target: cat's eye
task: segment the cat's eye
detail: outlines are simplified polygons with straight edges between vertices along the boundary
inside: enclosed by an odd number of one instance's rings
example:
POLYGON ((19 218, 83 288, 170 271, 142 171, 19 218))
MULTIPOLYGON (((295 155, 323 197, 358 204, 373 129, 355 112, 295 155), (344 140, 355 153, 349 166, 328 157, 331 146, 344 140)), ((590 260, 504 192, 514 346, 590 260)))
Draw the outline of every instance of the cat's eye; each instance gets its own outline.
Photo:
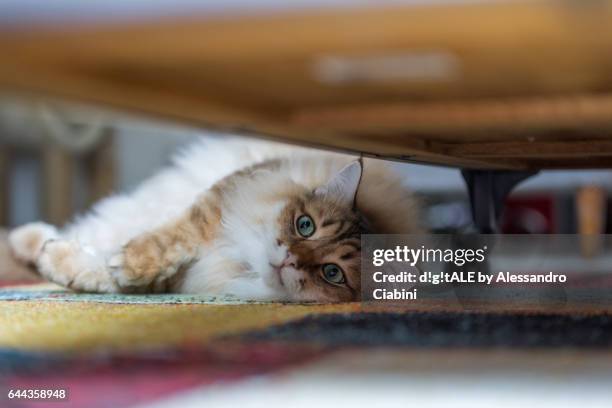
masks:
POLYGON ((324 279, 330 283, 335 284, 341 284, 345 282, 344 274, 342 270, 338 265, 334 264, 326 264, 322 266, 323 275, 324 279))
POLYGON ((306 215, 301 215, 296 222, 296 228, 300 236, 307 238, 313 235, 316 229, 315 224, 313 220, 310 216, 306 215))

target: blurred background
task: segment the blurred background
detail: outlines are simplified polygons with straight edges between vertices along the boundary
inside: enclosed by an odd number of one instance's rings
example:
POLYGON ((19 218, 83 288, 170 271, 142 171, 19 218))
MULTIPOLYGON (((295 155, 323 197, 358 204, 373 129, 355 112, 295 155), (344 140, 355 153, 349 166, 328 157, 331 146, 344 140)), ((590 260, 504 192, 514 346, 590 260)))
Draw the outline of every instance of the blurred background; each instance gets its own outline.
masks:
MULTIPOLYGON (((612 371, 612 289, 610 240, 597 234, 612 232, 612 0, 105 0, 0 0, 0 406, 4 406, 3 386, 27 389, 67 388, 71 406, 104 407, 133 406, 177 407, 228 406, 373 406, 542 407, 609 406, 612 371), (369 307, 359 304, 309 305, 210 302, 173 294, 142 296, 71 293, 40 282, 41 277, 12 262, 4 237, 8 229, 37 219, 63 225, 102 197, 131 189, 169 163, 173 151, 197 138, 222 136, 237 131, 415 161, 393 161, 393 166, 424 204, 424 223, 435 232, 465 232, 473 229, 468 193, 460 168, 527 171, 545 169, 519 184, 506 200, 499 231, 510 234, 582 234, 570 251, 544 252, 528 238, 525 246, 502 255, 531 274, 546 253, 546 269, 574 275, 567 285, 491 286, 451 285, 423 293, 423 303, 369 307)), ((465 235, 452 235, 458 247, 465 235)))
MULTIPOLYGON (((0 224, 4 227, 12 227, 34 220, 44 220, 60 225, 78 213, 84 211, 96 200, 110 193, 132 189, 167 163, 175 149, 199 137, 209 137, 217 133, 170 125, 166 123, 118 115, 86 107, 4 96, 0 101, 0 224)), ((552 171, 542 172, 520 184, 508 199, 501 223, 502 233, 575 233, 585 229, 612 233, 610 194, 612 190, 612 170, 586 170, 552 171)), ((465 185, 459 170, 446 167, 395 162, 393 167, 403 175, 406 183, 419 195, 426 206, 427 225, 434 230, 461 230, 471 225, 471 218, 465 185)))

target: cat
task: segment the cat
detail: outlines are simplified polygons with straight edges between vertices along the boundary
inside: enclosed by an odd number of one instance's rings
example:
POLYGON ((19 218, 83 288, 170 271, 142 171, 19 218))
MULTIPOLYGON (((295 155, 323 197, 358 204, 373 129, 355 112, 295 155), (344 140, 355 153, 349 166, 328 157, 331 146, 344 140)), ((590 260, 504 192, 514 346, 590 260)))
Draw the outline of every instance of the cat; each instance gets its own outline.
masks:
POLYGON ((9 236, 9 244, 15 257, 22 262, 33 264, 41 275, 49 280, 77 291, 108 293, 156 293, 165 292, 236 296, 241 299, 266 301, 327 302, 356 301, 360 299, 360 271, 361 233, 417 233, 421 231, 416 200, 397 174, 384 161, 290 146, 278 143, 226 136, 221 138, 203 138, 180 152, 174 158, 172 164, 127 194, 118 194, 102 200, 88 212, 63 229, 41 222, 30 223, 13 230, 9 236))

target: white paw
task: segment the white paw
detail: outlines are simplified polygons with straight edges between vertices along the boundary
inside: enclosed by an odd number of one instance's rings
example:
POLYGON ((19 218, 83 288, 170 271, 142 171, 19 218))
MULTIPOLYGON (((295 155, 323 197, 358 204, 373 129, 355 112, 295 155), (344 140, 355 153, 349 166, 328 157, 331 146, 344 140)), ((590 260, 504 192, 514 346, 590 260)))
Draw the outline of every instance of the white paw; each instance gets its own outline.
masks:
POLYGON ((37 261, 37 266, 41 275, 50 280, 61 285, 69 287, 76 277, 78 271, 75 264, 74 259, 77 255, 79 251, 79 247, 76 242, 64 240, 57 240, 53 241, 49 241, 45 244, 37 261))
POLYGON ((46 243, 38 260, 37 265, 40 273, 48 279, 59 284, 79 291, 96 292, 117 292, 117 288, 110 276, 106 268, 102 257, 98 256, 91 250, 86 250, 75 241, 63 240, 53 240, 46 243))
POLYGON ((40 255, 42 248, 47 241, 58 238, 58 231, 54 226, 40 222, 36 222, 27 224, 17 228, 10 233, 8 238, 10 247, 15 257, 23 262, 30 263, 35 263, 40 255))

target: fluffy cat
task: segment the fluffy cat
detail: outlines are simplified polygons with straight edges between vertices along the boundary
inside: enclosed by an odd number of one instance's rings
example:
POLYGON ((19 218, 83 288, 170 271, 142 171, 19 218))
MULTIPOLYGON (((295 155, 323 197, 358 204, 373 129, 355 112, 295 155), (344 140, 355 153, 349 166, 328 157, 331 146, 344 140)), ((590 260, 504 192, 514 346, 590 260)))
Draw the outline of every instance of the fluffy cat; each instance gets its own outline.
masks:
POLYGON ((360 236, 364 233, 414 233, 419 231, 417 207, 411 194, 385 162, 371 159, 360 161, 349 155, 331 153, 248 139, 226 137, 200 140, 174 157, 172 166, 163 170, 130 193, 112 196, 101 201, 88 213, 61 230, 41 222, 27 224, 14 230, 8 238, 14 255, 20 260, 35 265, 40 274, 52 281, 78 291, 139 293, 170 292, 219 295, 228 294, 244 299, 263 300, 331 302, 359 300, 360 296, 360 236))

